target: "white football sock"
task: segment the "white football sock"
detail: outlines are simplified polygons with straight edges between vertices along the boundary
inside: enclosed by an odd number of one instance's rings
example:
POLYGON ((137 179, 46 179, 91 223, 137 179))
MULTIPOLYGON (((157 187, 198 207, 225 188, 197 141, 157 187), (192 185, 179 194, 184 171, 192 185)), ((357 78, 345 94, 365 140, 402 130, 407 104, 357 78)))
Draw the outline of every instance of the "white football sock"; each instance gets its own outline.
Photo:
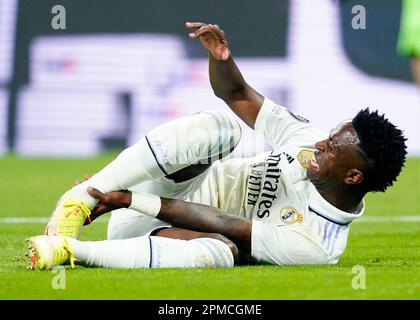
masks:
POLYGON ((144 268, 148 267, 150 260, 150 245, 148 237, 137 237, 139 238, 134 238, 119 240, 91 241, 81 241, 71 238, 68 239, 74 251, 74 257, 79 260, 86 266, 91 266, 107 268, 144 268))
POLYGON ((234 263, 233 255, 229 247, 222 241, 210 238, 201 238, 190 240, 180 240, 168 238, 150 236, 151 246, 151 258, 150 265, 152 268, 195 267, 233 267, 234 263))
POLYGON ((68 240, 73 248, 75 258, 81 261, 83 265, 107 268, 164 268, 181 267, 185 268, 192 267, 233 267, 234 262, 232 253, 228 246, 223 242, 219 240, 208 238, 202 238, 191 240, 180 240, 168 238, 143 236, 135 238, 118 240, 92 241, 84 242, 71 238, 68 240))

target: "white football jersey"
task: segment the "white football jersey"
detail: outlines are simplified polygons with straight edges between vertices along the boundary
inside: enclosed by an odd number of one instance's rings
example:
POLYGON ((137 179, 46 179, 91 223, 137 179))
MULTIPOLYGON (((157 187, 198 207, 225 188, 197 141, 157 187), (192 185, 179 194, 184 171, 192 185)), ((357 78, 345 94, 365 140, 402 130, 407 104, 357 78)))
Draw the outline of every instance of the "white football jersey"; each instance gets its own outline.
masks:
POLYGON ((327 135, 313 126, 305 119, 293 114, 283 107, 277 105, 270 100, 266 98, 257 118, 255 126, 256 130, 264 135, 273 147, 273 152, 256 157, 249 174, 248 178, 246 202, 246 215, 252 217, 252 256, 256 259, 276 264, 325 263, 336 263, 345 250, 350 222, 359 217, 363 214, 364 207, 357 213, 348 213, 334 207, 321 196, 308 178, 306 172, 314 151, 315 142, 325 139, 327 135))
MULTIPOLYGON (((273 147, 273 151, 264 153, 252 158, 224 159, 215 162, 206 173, 180 183, 164 178, 160 178, 137 185, 131 189, 218 207, 227 213, 252 219, 252 256, 258 260, 274 264, 315 264, 336 263, 345 250, 350 222, 363 214, 364 206, 357 214, 344 212, 332 206, 319 194, 308 178, 306 172, 313 154, 315 143, 327 137, 325 133, 316 128, 305 119, 297 116, 266 98, 256 120, 255 127, 257 131, 263 134, 273 147)), ((112 216, 108 230, 113 238, 124 238, 144 235, 157 228, 169 226, 169 224, 129 209, 120 209, 118 213, 112 216)), ((219 120, 216 127, 221 127, 224 122, 219 120)), ((203 122, 203 127, 210 125, 203 122)))

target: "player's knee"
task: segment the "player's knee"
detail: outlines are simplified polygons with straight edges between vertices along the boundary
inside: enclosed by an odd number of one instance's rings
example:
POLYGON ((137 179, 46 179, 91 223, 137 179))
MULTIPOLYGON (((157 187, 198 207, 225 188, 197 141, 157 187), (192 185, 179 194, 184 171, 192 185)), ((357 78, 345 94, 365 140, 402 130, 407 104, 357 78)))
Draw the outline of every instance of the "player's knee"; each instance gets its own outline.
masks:
POLYGON ((202 164, 198 163, 200 164, 191 165, 173 173, 169 175, 165 176, 166 178, 174 181, 177 183, 183 182, 194 178, 198 176, 207 170, 211 165, 212 164, 202 164))
POLYGON ((230 249, 235 260, 239 257, 239 252, 237 247, 234 242, 231 241, 227 239, 228 241, 224 243, 230 248, 228 249, 230 249))
POLYGON ((240 141, 242 133, 241 127, 234 117, 224 111, 220 110, 209 110, 201 112, 199 115, 202 119, 202 122, 206 129, 212 132, 211 138, 215 141, 217 141, 219 151, 219 155, 223 157, 232 152, 236 147, 240 141))
POLYGON ((234 259, 237 259, 239 255, 237 246, 236 245, 234 242, 222 235, 220 234, 215 233, 205 236, 208 237, 213 238, 221 241, 227 245, 232 253, 234 259))

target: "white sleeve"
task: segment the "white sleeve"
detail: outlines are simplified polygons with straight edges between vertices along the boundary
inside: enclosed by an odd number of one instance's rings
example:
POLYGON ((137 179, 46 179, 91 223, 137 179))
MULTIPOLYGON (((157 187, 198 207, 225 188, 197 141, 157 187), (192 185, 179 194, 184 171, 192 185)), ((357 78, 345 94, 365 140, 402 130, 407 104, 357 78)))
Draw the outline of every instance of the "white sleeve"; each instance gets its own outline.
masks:
POLYGON ((264 102, 258 114, 255 124, 255 130, 263 135, 268 141, 274 149, 278 148, 286 144, 293 144, 302 147, 308 147, 313 146, 314 143, 322 139, 326 135, 321 130, 313 126, 309 121, 304 118, 294 114, 284 107, 277 105, 269 99, 265 98, 264 102))
POLYGON ((310 264, 329 264, 330 260, 326 251, 318 244, 309 237, 299 232, 296 228, 285 226, 275 225, 256 220, 252 220, 251 256, 259 261, 261 261, 272 264, 279 265, 310 264))

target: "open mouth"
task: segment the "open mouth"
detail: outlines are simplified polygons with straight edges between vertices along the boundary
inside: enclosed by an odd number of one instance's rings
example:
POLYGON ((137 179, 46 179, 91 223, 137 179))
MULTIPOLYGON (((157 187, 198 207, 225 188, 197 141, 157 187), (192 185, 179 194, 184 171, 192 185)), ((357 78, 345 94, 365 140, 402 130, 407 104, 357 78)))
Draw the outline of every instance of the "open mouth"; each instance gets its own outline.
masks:
POLYGON ((315 172, 319 172, 320 170, 319 164, 318 163, 315 157, 315 155, 314 155, 311 160, 310 162, 310 166, 315 172))

